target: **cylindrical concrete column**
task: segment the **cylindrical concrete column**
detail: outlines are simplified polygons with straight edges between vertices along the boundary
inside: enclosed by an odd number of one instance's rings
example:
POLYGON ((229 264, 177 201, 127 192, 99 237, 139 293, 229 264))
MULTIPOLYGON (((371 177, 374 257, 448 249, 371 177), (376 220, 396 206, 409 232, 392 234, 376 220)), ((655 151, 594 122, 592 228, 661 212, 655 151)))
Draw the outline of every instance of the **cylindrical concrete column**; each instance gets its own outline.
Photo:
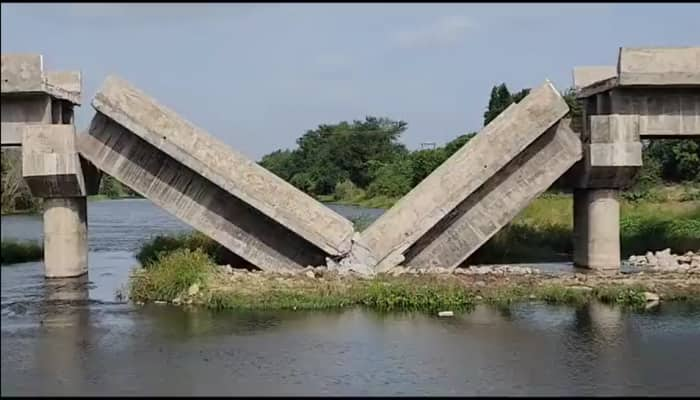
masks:
POLYGON ((574 222, 579 224, 575 231, 575 242, 574 259, 576 266, 601 270, 619 269, 621 256, 620 247, 620 231, 619 227, 620 213, 618 196, 620 191, 616 189, 588 189, 576 191, 574 199, 574 222))
POLYGON ((72 198, 48 198, 44 200, 44 212, 43 216, 44 232, 44 252, 45 278, 58 278, 75 277, 87 273, 87 212, 86 197, 76 197, 72 198))

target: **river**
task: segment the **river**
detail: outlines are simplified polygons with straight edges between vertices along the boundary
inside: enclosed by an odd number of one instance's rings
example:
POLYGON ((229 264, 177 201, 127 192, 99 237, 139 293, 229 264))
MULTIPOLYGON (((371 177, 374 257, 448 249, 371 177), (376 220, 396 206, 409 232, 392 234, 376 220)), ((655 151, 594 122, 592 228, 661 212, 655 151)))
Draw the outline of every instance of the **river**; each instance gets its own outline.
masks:
MULTIPOLYGON (((133 253, 148 237, 160 233, 187 230, 187 226, 144 199, 89 202, 89 278, 63 281, 44 281, 41 262, 2 266, 2 395, 488 395, 700 395, 700 307, 665 303, 650 313, 630 313, 597 304, 578 309, 537 304, 520 305, 504 311, 481 306, 472 312, 443 319, 420 314, 384 314, 355 309, 341 312, 247 312, 186 310, 164 305, 135 306, 116 296, 136 262, 133 253)), ((41 239, 41 216, 6 216, 2 218, 2 238, 41 239)), ((382 211, 332 205, 342 215, 377 217, 382 211)))

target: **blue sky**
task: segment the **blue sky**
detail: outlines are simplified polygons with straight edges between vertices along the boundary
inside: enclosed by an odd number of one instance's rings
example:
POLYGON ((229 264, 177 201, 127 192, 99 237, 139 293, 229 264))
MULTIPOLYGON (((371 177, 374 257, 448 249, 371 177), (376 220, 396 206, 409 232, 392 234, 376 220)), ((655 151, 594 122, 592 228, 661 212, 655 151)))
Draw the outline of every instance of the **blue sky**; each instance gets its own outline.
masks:
POLYGON ((700 4, 342 4, 1 4, 2 53, 43 53, 46 70, 82 70, 84 103, 77 113, 78 128, 86 127, 94 112, 89 102, 109 73, 123 77, 181 115, 255 160, 271 150, 295 146, 295 138, 320 124, 363 118, 367 115, 384 116, 409 122, 402 141, 414 149, 422 142, 444 143, 463 133, 480 129, 491 86, 504 81, 512 90, 538 85, 549 78, 561 91, 570 85, 572 67, 587 65, 615 65, 618 47, 667 46, 695 46, 700 44, 700 4))

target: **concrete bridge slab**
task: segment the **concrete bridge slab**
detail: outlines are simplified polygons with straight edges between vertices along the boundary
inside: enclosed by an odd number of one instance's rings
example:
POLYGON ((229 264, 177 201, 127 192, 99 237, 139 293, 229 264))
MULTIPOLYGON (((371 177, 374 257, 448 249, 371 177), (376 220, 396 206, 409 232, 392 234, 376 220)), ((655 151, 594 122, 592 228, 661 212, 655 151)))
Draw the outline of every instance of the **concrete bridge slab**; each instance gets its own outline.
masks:
POLYGON ((376 262, 377 272, 385 271, 402 262, 404 253, 459 205, 469 198, 480 187, 496 174, 568 112, 568 106, 553 86, 547 82, 534 90, 520 102, 509 107, 490 123, 478 134, 434 171, 362 233, 359 240, 359 247, 367 249, 376 262))
POLYGON ((198 128, 119 78, 109 76, 93 101, 93 106, 98 112, 87 135, 79 140, 79 150, 85 159, 217 241, 259 268, 275 270, 325 264, 325 256, 339 258, 349 252, 353 233, 352 223, 322 204, 198 128))

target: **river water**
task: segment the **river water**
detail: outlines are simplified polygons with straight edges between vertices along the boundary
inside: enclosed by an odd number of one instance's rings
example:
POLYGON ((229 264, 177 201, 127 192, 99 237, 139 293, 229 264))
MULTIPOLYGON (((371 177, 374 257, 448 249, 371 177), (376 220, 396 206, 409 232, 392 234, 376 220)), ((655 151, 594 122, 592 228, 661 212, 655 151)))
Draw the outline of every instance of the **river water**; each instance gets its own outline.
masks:
MULTIPOLYGON (((360 310, 337 312, 247 312, 186 310, 164 305, 135 306, 116 296, 136 262, 133 253, 148 237, 160 233, 187 230, 187 226, 144 199, 89 202, 89 278, 63 281, 44 281, 41 262, 2 266, 2 395, 488 395, 700 395, 700 307, 666 303, 650 313, 630 313, 597 304, 578 309, 529 303, 501 311, 482 306, 471 312, 444 319, 418 314, 383 314, 360 310)), ((41 216, 8 216, 2 218, 2 238, 41 239, 41 216)), ((341 215, 378 217, 382 211, 333 206, 341 215)))

